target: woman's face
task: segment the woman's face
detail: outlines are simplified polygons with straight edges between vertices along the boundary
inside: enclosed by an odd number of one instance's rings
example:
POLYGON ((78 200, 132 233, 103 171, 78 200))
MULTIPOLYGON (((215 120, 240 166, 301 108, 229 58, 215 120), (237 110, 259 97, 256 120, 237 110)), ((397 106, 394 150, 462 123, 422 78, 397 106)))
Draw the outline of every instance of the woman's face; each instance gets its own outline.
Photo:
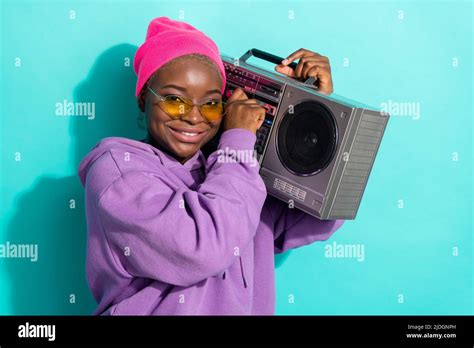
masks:
MULTIPOLYGON (((191 157, 206 143, 214 137, 220 126, 221 120, 209 124, 201 115, 198 107, 193 107, 190 112, 179 119, 173 119, 162 110, 158 104, 159 99, 148 90, 145 101, 145 112, 148 122, 148 132, 151 139, 172 153, 182 164, 191 157), (198 133, 196 136, 183 133, 198 133)), ((174 62, 164 69, 158 71, 150 82, 150 86, 160 95, 165 96, 171 94, 184 96, 198 104, 211 99, 222 101, 221 88, 221 78, 219 72, 210 65, 198 60, 185 58, 174 62)))

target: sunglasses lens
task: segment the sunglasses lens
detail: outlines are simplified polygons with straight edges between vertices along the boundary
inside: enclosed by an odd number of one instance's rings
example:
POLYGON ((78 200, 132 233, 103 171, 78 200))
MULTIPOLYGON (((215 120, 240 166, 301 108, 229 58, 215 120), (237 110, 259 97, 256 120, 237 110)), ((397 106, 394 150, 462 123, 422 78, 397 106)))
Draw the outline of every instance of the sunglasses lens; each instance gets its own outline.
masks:
POLYGON ((224 109, 223 104, 222 102, 212 102, 202 105, 201 110, 203 117, 207 119, 210 123, 216 121, 221 118, 224 109))
POLYGON ((166 99, 161 102, 161 105, 165 112, 169 115, 174 118, 178 118, 183 116, 190 111, 191 107, 181 99, 178 97, 174 96, 170 96, 165 98, 166 99))
MULTIPOLYGON (((170 116, 173 118, 178 118, 182 117, 191 111, 192 107, 193 107, 192 102, 186 100, 181 97, 173 95, 171 95, 164 98, 160 103, 161 108, 170 116)), ((224 103, 219 101, 210 101, 200 107, 201 115, 209 122, 214 122, 220 119, 224 112, 224 103)))

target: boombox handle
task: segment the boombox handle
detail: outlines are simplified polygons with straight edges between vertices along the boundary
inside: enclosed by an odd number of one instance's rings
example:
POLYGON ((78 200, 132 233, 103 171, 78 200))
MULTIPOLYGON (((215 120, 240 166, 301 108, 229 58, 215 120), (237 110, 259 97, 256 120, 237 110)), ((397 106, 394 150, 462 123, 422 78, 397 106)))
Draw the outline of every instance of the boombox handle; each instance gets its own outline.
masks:
MULTIPOLYGON (((281 62, 284 58, 275 55, 255 48, 252 48, 238 59, 248 64, 246 61, 251 57, 253 56, 267 61, 273 63, 277 64, 281 64, 281 62)), ((314 82, 317 80, 313 77, 309 77, 304 83, 313 87, 314 87, 314 82)), ((293 62, 288 65, 295 70, 297 63, 293 62)))

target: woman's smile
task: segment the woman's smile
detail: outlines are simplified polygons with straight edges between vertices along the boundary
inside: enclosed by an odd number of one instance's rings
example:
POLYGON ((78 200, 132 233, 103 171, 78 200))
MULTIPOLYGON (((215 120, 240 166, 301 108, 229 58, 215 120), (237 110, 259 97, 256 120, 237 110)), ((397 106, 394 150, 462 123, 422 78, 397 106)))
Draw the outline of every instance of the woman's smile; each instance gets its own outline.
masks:
POLYGON ((175 126, 167 125, 167 128, 176 140, 183 143, 200 143, 207 134, 208 130, 186 126, 175 126))

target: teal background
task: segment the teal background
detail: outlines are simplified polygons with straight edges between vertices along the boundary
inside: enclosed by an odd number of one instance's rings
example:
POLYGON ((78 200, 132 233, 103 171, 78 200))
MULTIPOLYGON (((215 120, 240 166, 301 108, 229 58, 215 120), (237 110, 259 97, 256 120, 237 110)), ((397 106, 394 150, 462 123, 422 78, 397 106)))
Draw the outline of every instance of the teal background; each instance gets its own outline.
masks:
POLYGON ((252 46, 284 56, 302 47, 328 56, 331 62, 335 93, 376 107, 389 100, 420 103, 421 115, 418 120, 405 116, 395 116, 391 118, 356 220, 347 222, 330 240, 294 250, 276 257, 277 295, 277 314, 473 314, 472 163, 472 52, 472 28, 473 6, 471 1, 374 2, 368 1, 28 1, 1 1, 1 157, 0 166, 1 200, 0 243, 39 243, 39 260, 35 264, 28 260, 0 259, 0 314, 90 314, 96 306, 85 281, 85 248, 86 232, 83 193, 76 171, 79 161, 98 140, 107 136, 122 136, 138 139, 144 132, 137 121, 138 111, 134 98, 135 77, 131 64, 135 50, 143 41, 149 21, 155 17, 164 16, 189 22, 213 38, 222 52, 237 58, 252 46), (64 100, 96 102, 96 119, 55 116, 55 104, 64 100), (365 260, 325 258, 324 247, 333 243, 365 245, 365 260), (21 58, 21 67, 14 66, 17 57, 21 58), (15 161, 16 152, 21 153, 21 161, 15 161), (70 199, 75 200, 75 209, 70 208, 70 199), (75 294, 75 303, 70 303, 70 294, 75 294), (458 248, 459 256, 453 256, 453 248, 458 248), (75 19, 70 19, 71 10, 75 10, 75 19), (349 58, 349 66, 344 66, 344 58, 349 58), (458 153, 458 161, 453 160, 453 152, 458 153))

